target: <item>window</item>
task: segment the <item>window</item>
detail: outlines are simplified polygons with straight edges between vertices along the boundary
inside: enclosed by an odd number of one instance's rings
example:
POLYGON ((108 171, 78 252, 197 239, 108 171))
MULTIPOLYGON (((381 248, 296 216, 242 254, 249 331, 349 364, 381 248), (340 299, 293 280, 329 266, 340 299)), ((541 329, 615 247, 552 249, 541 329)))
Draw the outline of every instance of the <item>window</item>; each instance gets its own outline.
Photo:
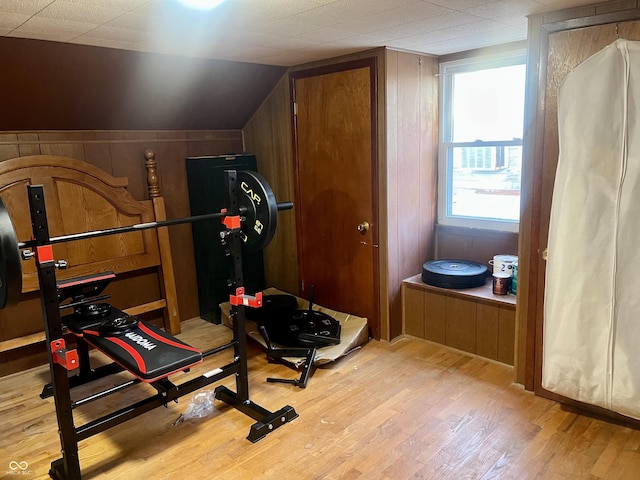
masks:
POLYGON ((439 175, 438 218, 440 224, 513 231, 518 229, 520 206, 520 187, 524 114, 525 76, 525 51, 518 51, 497 56, 459 60, 440 64, 441 91, 439 175))

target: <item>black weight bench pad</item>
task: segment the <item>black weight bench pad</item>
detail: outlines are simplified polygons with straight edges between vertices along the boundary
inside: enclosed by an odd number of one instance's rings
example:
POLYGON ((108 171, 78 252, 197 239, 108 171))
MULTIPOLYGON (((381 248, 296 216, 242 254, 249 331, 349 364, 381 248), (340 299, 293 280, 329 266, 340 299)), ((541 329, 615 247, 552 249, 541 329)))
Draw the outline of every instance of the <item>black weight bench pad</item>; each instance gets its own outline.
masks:
POLYGON ((204 360, 201 352, 153 325, 140 320, 136 327, 122 334, 111 336, 101 336, 99 332, 87 328, 82 330, 80 334, 86 342, 102 352, 125 369, 144 382, 153 382, 196 365, 204 360))

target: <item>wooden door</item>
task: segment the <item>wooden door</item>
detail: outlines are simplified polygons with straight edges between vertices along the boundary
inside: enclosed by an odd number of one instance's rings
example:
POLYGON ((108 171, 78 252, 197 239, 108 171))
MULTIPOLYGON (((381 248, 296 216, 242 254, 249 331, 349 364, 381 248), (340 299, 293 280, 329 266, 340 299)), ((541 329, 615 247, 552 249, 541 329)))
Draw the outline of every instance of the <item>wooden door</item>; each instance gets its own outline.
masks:
POLYGON ((378 339, 380 334, 378 295, 378 250, 375 111, 375 65, 373 59, 335 66, 329 69, 292 73, 292 97, 294 101, 294 124, 296 181, 296 211, 299 228, 298 245, 300 290, 303 297, 309 298, 311 286, 315 287, 314 301, 318 304, 343 312, 366 317, 373 335, 378 339))
MULTIPOLYGON (((537 113, 539 126, 541 130, 541 140, 536 142, 534 150, 538 152, 534 161, 538 165, 535 171, 539 172, 534 179, 534 190, 540 193, 535 195, 531 245, 531 263, 529 279, 532 295, 529 313, 534 312, 535 325, 533 331, 534 349, 527 360, 532 376, 530 385, 537 394, 545 397, 570 403, 575 403, 542 387, 542 368, 545 274, 546 265, 542 253, 546 248, 549 231, 550 215, 554 184, 559 151, 557 111, 557 96, 558 90, 563 81, 572 70, 589 57, 616 40, 618 36, 631 40, 640 40, 640 21, 627 21, 551 33, 548 37, 547 49, 541 49, 541 58, 544 54, 543 78, 540 84, 544 88, 539 94, 543 100, 537 113)), ((583 407, 603 413, 601 409, 581 404, 583 407)), ((610 416, 619 416, 610 412, 605 412, 610 416)))

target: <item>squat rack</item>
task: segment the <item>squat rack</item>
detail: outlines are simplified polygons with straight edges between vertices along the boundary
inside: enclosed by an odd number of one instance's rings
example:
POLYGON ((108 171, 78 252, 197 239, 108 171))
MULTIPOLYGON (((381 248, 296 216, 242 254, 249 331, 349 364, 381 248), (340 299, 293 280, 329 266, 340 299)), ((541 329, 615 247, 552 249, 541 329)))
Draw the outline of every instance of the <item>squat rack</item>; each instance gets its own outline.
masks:
MULTIPOLYGON (((27 186, 34 238, 28 244, 32 246, 38 272, 42 310, 51 377, 50 389, 42 391, 45 397, 48 390, 54 397, 62 454, 62 458, 52 462, 49 474, 55 480, 73 480, 82 479, 78 451, 78 442, 170 402, 232 375, 236 377, 236 392, 224 386, 215 387, 215 398, 232 406, 255 420, 247 437, 252 442, 256 442, 277 428, 299 416, 289 404, 273 413, 251 401, 249 395, 247 360, 247 342, 245 332, 245 308, 261 306, 261 292, 253 296, 244 294, 242 268, 241 210, 238 200, 236 171, 225 171, 225 193, 227 197, 227 210, 219 214, 226 229, 221 233, 222 241, 227 243, 232 260, 230 280, 236 295, 230 295, 233 338, 229 343, 200 354, 203 358, 233 347, 234 361, 176 386, 167 376, 149 383, 157 390, 156 394, 77 427, 74 423, 73 408, 89 401, 103 397, 139 382, 134 380, 72 403, 70 388, 125 369, 114 364, 92 371, 88 366, 88 346, 82 337, 77 338, 78 349, 67 349, 63 335, 65 328, 59 311, 69 306, 60 304, 60 284, 56 279, 56 269, 59 265, 53 257, 53 243, 49 234, 43 188, 40 184, 27 186), (69 372, 79 369, 82 375, 69 378, 69 372)), ((278 209, 292 208, 290 204, 277 205, 278 209)), ((192 217, 183 222, 200 220, 192 217)), ((159 225, 150 225, 143 228, 154 228, 159 225)), ((96 281, 90 278, 86 282, 96 281)))

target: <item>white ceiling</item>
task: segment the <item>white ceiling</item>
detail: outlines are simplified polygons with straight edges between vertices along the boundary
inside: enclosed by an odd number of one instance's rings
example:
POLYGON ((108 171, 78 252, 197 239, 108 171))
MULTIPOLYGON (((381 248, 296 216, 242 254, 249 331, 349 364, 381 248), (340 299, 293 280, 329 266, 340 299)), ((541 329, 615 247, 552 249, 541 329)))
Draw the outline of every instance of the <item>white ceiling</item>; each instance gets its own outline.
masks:
POLYGON ((439 55, 526 39, 527 22, 526 15, 590 4, 595 0, 231 0, 216 9, 204 12, 185 8, 176 0, 0 0, 0 35, 150 52, 288 66, 300 64, 381 46, 439 55))

